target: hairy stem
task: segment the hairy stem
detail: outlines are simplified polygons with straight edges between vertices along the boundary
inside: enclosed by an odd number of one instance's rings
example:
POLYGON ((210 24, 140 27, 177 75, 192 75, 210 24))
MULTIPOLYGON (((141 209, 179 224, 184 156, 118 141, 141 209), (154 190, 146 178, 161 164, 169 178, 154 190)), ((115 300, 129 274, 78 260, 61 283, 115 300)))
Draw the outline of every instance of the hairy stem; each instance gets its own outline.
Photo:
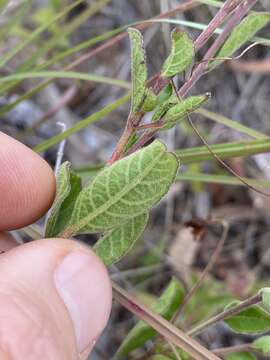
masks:
POLYGON ((207 27, 197 38, 194 44, 195 50, 198 51, 209 39, 213 34, 216 29, 221 25, 229 14, 240 4, 242 0, 226 0, 223 6, 219 10, 212 20, 210 22, 207 27))
POLYGON ((218 322, 237 314, 243 310, 247 309, 252 306, 261 302, 262 300, 262 294, 261 296, 260 292, 249 298, 241 302, 241 303, 230 308, 205 321, 191 329, 191 330, 187 332, 188 335, 193 336, 200 334, 202 331, 218 322))
POLYGON ((182 97, 185 96, 190 89, 194 86, 204 73, 208 67, 209 59, 213 58, 216 53, 230 34, 235 27, 247 13, 256 3, 259 0, 246 0, 239 5, 235 12, 232 16, 228 21, 224 28, 223 32, 218 36, 212 45, 206 53, 201 63, 197 65, 191 76, 184 84, 177 93, 182 97))

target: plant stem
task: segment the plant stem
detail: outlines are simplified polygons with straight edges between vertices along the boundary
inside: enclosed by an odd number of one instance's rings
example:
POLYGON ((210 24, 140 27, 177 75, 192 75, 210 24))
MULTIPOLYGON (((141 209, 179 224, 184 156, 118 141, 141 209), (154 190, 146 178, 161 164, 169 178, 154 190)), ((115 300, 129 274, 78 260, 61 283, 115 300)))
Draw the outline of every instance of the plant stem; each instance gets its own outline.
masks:
POLYGON ((197 335, 207 328, 215 324, 220 321, 237 314, 243 310, 244 310, 252 306, 261 302, 262 300, 262 294, 258 293, 243 301, 239 304, 232 307, 226 310, 207 320, 196 326, 187 332, 188 335, 193 336, 197 335))
POLYGON ((223 348, 221 348, 213 350, 213 353, 220 356, 230 353, 235 352, 250 351, 251 349, 251 344, 249 343, 245 343, 247 344, 242 344, 229 347, 223 348))
POLYGON ((209 39, 213 34, 217 28, 221 25, 229 14, 240 4, 242 0, 226 0, 226 1, 222 7, 217 13, 207 26, 207 27, 197 38, 194 44, 195 50, 198 51, 209 39))
POLYGON ((110 165, 116 161, 121 158, 124 152, 126 145, 128 142, 130 138, 134 133, 135 130, 132 124, 132 122, 129 117, 129 119, 127 121, 126 127, 119 140, 116 147, 107 163, 109 165, 110 165))
POLYGON ((193 358, 197 360, 218 360, 219 358, 193 339, 177 328, 168 321, 145 306, 139 303, 123 289, 113 282, 112 285, 114 298, 123 306, 144 321, 153 328, 161 335, 165 337, 168 341, 179 347, 188 353, 193 358))
MULTIPOLYGON (((212 20, 207 27, 199 36, 196 40, 194 45, 196 50, 200 49, 207 41, 214 32, 218 27, 233 10, 238 6, 238 7, 235 13, 228 22, 223 31, 215 41, 208 51, 203 59, 203 62, 198 65, 189 79, 184 84, 178 92, 181 97, 185 95, 189 90, 199 79, 203 74, 208 65, 207 59, 214 56, 216 52, 233 29, 235 26, 248 11, 256 2, 258 0, 248 0, 243 4, 246 6, 242 6, 243 2, 239 5, 241 1, 237 0, 227 0, 222 8, 218 12, 212 20)), ((145 145, 148 141, 152 139, 154 135, 158 130, 154 130, 152 131, 148 131, 144 134, 142 136, 136 144, 130 149, 129 153, 133 152, 145 145)))
POLYGON ((180 89, 178 93, 180 97, 184 97, 191 88, 199 80, 206 70, 208 66, 209 59, 213 58, 218 50, 222 45, 234 28, 241 20, 251 8, 255 5, 258 0, 246 0, 241 3, 236 10, 225 26, 223 31, 216 39, 212 45, 206 53, 201 63, 197 65, 191 76, 184 84, 180 89))

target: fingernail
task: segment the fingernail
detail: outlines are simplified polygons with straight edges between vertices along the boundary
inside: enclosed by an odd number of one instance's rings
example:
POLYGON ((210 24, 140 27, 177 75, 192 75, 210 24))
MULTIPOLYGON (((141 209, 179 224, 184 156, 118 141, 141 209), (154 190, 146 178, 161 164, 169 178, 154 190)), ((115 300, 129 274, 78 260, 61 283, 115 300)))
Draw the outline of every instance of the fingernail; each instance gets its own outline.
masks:
POLYGON ((73 322, 76 337, 78 352, 81 352, 91 344, 95 342, 106 325, 109 316, 111 304, 111 289, 107 273, 105 269, 95 255, 91 253, 87 254, 82 252, 72 252, 65 257, 55 270, 54 278, 56 288, 59 294, 66 306, 73 322))

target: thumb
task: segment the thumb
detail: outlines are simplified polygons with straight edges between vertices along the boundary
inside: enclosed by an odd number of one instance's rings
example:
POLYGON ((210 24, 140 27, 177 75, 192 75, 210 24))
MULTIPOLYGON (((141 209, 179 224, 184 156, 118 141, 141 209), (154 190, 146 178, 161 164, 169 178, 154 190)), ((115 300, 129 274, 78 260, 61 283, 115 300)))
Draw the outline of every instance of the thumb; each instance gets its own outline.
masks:
POLYGON ((17 360, 21 359, 36 360, 40 359, 49 360, 70 360, 85 359, 90 350, 107 323, 111 306, 111 288, 107 271, 95 254, 79 243, 70 240, 54 239, 46 239, 33 242, 17 247, 0 256, 0 359, 17 360))

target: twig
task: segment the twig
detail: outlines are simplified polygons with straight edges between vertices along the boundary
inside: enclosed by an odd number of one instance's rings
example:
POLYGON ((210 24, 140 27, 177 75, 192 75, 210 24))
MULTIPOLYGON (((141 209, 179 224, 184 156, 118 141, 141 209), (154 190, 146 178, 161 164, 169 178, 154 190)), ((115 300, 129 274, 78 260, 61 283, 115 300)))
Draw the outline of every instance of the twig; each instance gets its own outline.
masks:
MULTIPOLYGON (((241 1, 241 5, 239 5, 240 1, 235 0, 227 0, 222 8, 218 12, 212 20, 207 27, 199 36, 196 40, 194 45, 196 50, 200 49, 207 41, 214 32, 215 30, 238 5, 238 7, 234 14, 228 22, 223 31, 215 41, 206 54, 201 62, 197 66, 191 76, 184 84, 179 90, 179 94, 181 97, 186 94, 189 89, 195 84, 204 73, 207 67, 209 61, 209 58, 213 58, 216 52, 230 33, 235 26, 248 11, 256 2, 258 0, 248 0, 247 3, 241 1)), ((149 141, 152 139, 157 130, 153 130, 145 132, 134 146, 130 150, 128 154, 132 153, 145 145, 149 141)))
POLYGON ((223 231, 219 241, 210 259, 210 260, 197 281, 187 294, 184 299, 182 304, 178 311, 175 315, 173 321, 177 321, 178 316, 181 314, 191 298, 197 290, 201 285, 205 278, 210 272, 217 261, 220 255, 227 237, 229 227, 227 221, 222 221, 214 220, 210 222, 213 223, 217 222, 221 223, 223 227, 223 231))
POLYGON ((243 310, 247 309, 254 305, 260 303, 262 300, 262 296, 260 292, 249 298, 241 302, 241 303, 230 308, 205 321, 191 329, 186 333, 190 336, 194 336, 197 335, 207 328, 215 324, 220 321, 237 314, 243 310))
POLYGON ((219 359, 218 357, 205 348, 200 344, 180 330, 173 325, 162 317, 138 302, 132 297, 128 293, 113 282, 112 285, 114 298, 123 306, 144 321, 153 328, 161 335, 165 337, 168 341, 179 347, 185 351, 196 360, 215 360, 219 359))
POLYGON ((229 353, 234 352, 250 351, 251 349, 251 344, 249 343, 245 343, 247 344, 242 344, 229 347, 224 348, 214 349, 213 352, 214 353, 217 355, 221 356, 229 353))
POLYGON ((194 44, 195 50, 198 51, 209 39, 213 34, 217 28, 221 25, 229 14, 240 4, 242 0, 226 0, 223 6, 222 6, 214 17, 207 26, 207 27, 197 38, 194 44))
MULTIPOLYGON (((224 28, 223 32, 218 36, 212 45, 206 53, 203 59, 204 60, 210 59, 214 57, 214 56, 218 50, 222 45, 234 28, 241 20, 251 8, 255 5, 258 0, 246 0, 239 5, 232 16, 228 21, 224 28)), ((202 62, 196 67, 191 76, 184 84, 177 93, 182 97, 185 96, 191 88, 201 77, 204 73, 207 68, 209 60, 202 62)))

